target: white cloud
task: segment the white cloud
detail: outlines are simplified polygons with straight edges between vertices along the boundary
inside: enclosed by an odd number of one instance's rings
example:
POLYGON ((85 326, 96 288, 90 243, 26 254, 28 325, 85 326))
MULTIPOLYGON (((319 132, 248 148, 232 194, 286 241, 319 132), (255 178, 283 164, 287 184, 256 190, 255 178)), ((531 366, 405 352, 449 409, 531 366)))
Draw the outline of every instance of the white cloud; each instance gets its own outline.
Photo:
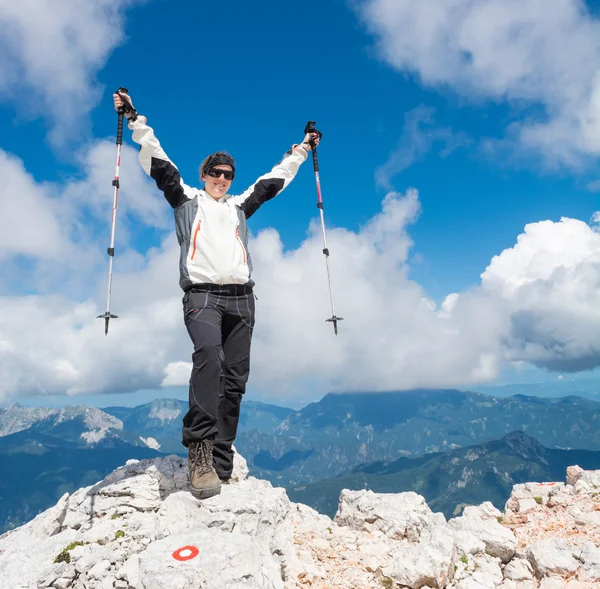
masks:
MULTIPOLYGON (((78 154, 76 158, 87 175, 82 179, 70 180, 65 184, 37 183, 25 169, 22 161, 0 149, 0 171, 3 181, 0 191, 0 258, 3 264, 3 272, 0 276, 0 288, 6 292, 23 290, 18 285, 31 292, 61 292, 85 298, 94 292, 97 276, 108 268, 106 249, 109 243, 114 190, 112 186, 116 148, 107 141, 97 141, 78 154)), ((122 180, 117 211, 115 271, 134 270, 144 266, 146 260, 128 246, 133 232, 145 226, 161 230, 170 227, 170 213, 154 184, 142 171, 137 161, 137 150, 125 145, 122 150, 121 167, 122 180)))
MULTIPOLYGON (((514 246, 494 258, 481 277, 480 287, 449 295, 438 310, 419 284, 409 279, 408 257, 413 244, 407 229, 419 218, 418 192, 410 190, 404 195, 389 193, 380 212, 357 233, 339 227, 328 232, 336 312, 344 317, 337 339, 326 319, 331 315, 319 223, 312 222, 307 238, 297 249, 286 252, 275 229, 262 230, 251 243, 258 297, 251 386, 275 398, 313 386, 316 395, 331 390, 380 390, 428 386, 465 386, 494 379, 503 363, 530 364, 566 373, 600 366, 600 235, 595 228, 574 219, 529 224, 514 246)), ((182 322, 181 295, 177 283, 178 252, 169 208, 138 167, 133 148, 123 147, 122 185, 117 220, 117 250, 111 310, 120 317, 112 321, 108 338, 97 315, 105 311, 106 273, 115 145, 98 141, 78 155, 86 177, 59 185, 35 182, 18 159, 1 151, 0 228, 1 292, 39 294, 0 296, 0 402, 30 394, 78 394, 128 391, 186 384, 189 374, 190 343, 182 322), (140 227, 162 231, 161 246, 140 253, 131 246, 140 227)), ((539 151, 551 161, 579 165, 583 156, 600 152, 600 28, 578 0, 527 0, 364 0, 360 4, 361 15, 377 39, 381 57, 398 70, 416 72, 426 85, 450 87, 465 96, 541 107, 541 114, 507 130, 525 148, 539 151)), ((135 0, 100 0, 91 3, 59 0, 49 4, 0 0, 0 98, 13 102, 24 116, 48 116, 55 145, 68 138, 97 102, 101 93, 94 76, 123 37, 123 13, 135 0)), ((404 138, 378 173, 379 182, 388 187, 391 177, 441 142, 450 150, 464 139, 447 129, 434 128, 431 109, 417 109, 407 117, 404 138)))
POLYGON ((3 32, 0 42, 0 97, 12 101, 23 116, 42 115, 49 118, 52 124, 51 139, 55 144, 60 144, 72 135, 99 99, 101 90, 95 78, 96 74, 104 65, 110 53, 123 39, 124 10, 138 0, 96 0, 92 2, 72 0, 55 0, 48 2, 33 0, 0 0, 0 26, 3 32))
POLYGON ((174 233, 169 233, 159 247, 140 254, 128 245, 132 241, 131 232, 150 227, 159 230, 167 226, 170 208, 137 163, 137 153, 133 148, 123 147, 122 159, 123 181, 120 196, 111 311, 120 317, 111 322, 109 338, 103 336, 102 322, 95 317, 105 311, 108 259, 105 247, 108 243, 113 195, 112 181, 115 148, 100 141, 81 153, 78 160, 88 175, 80 180, 69 181, 64 185, 38 184, 26 173, 20 160, 0 151, 0 163, 5 191, 0 192, 0 204, 7 213, 0 218, 0 258, 8 265, 15 260, 13 276, 1 275, 4 292, 37 292, 36 296, 0 296, 0 381, 0 398, 30 393, 75 395, 106 390, 123 391, 155 385, 161 381, 164 364, 185 355, 185 331, 179 321, 178 252, 174 233), (130 222, 135 217, 135 230, 130 222), (21 263, 25 254, 28 263, 21 263))
POLYGON ((60 225, 56 203, 49 196, 47 187, 38 184, 25 169, 23 163, 18 159, 0 149, 0 176, 3 180, 0 186, 0 248, 0 256, 11 254, 21 254, 43 259, 55 257, 65 253, 67 249, 67 243, 60 225))
MULTIPOLYGON (((550 284, 554 287, 557 283, 557 274, 567 271, 577 271, 582 268, 586 269, 595 269, 600 262, 600 234, 585 223, 576 219, 563 218, 561 222, 543 221, 526 225, 524 234, 519 236, 515 246, 494 257, 486 270, 481 276, 483 287, 498 292, 509 300, 527 288, 540 284, 550 284)), ((580 286, 574 278, 570 286, 577 291, 580 286)))
POLYGON ((577 165, 588 155, 600 153, 600 22, 591 16, 582 0, 431 0, 427 2, 415 2, 411 0, 359 0, 358 10, 369 31, 375 36, 380 57, 397 70, 415 72, 427 86, 449 87, 464 96, 474 99, 508 100, 517 105, 540 105, 541 111, 537 117, 527 112, 530 119, 512 126, 508 133, 518 139, 522 148, 535 150, 549 161, 577 165))
MULTIPOLYGON (((471 335, 469 328, 439 318, 419 286, 406 278, 406 263, 412 243, 406 228, 416 220, 420 207, 416 190, 404 196, 391 193, 383 200, 382 211, 358 233, 336 228, 329 233, 334 293, 340 314, 344 316, 337 339, 325 319, 331 316, 319 224, 312 223, 308 239, 296 250, 285 253, 276 230, 262 231, 250 245, 256 270, 258 322, 254 339, 252 385, 266 394, 291 394, 306 385, 307 376, 320 390, 360 388, 377 389, 470 382, 493 377, 499 359, 497 338, 489 343, 477 327, 471 335)), ((192 350, 182 322, 181 297, 177 284, 177 245, 171 233, 159 248, 150 252, 139 268, 115 274, 112 310, 120 316, 112 322, 108 338, 103 335, 102 324, 94 317, 103 311, 103 276, 96 279, 102 285, 95 300, 80 302, 59 296, 0 297, 0 332, 5 343, 0 348, 0 396, 5 398, 33 392, 44 394, 78 394, 170 386, 188 381, 187 363, 192 350)))
POLYGON ((283 254, 277 233, 272 230, 260 233, 253 245, 259 300, 258 325, 255 331, 253 384, 263 390, 285 392, 293 388, 307 376, 323 390, 384 390, 422 386, 447 386, 470 383, 494 377, 500 358, 499 329, 494 314, 478 319, 479 310, 476 304, 471 305, 467 319, 473 319, 473 325, 459 316, 450 320, 440 319, 420 286, 407 278, 406 261, 411 242, 406 232, 406 225, 413 220, 418 208, 417 193, 411 190, 406 197, 390 193, 384 202, 384 211, 358 233, 337 229, 330 232, 329 240, 336 310, 344 318, 337 339, 326 320, 330 315, 324 264, 319 246, 319 228, 315 223, 308 238, 298 250, 283 254))
POLYGON ((161 383, 161 387, 178 386, 185 386, 189 381, 192 368, 192 362, 177 361, 168 364, 163 371, 165 376, 161 383))
POLYGON ((455 133, 449 128, 436 127, 434 119, 435 109, 422 105, 406 113, 403 133, 396 148, 385 163, 377 169, 375 175, 377 184, 390 191, 392 187, 391 178, 408 168, 425 156, 436 144, 441 146, 441 155, 445 157, 461 146, 467 145, 471 141, 465 133, 455 133))
POLYGON ((563 218, 559 223, 545 221, 528 225, 515 246, 495 257, 482 276, 482 290, 499 294, 507 305, 511 324, 511 334, 507 344, 509 358, 526 361, 538 366, 557 371, 576 371, 592 369, 600 365, 600 233, 581 221, 563 218))
MULTIPOLYGON (((156 190, 154 182, 145 175, 138 162, 138 150, 134 147, 123 145, 121 155, 120 184, 117 214, 117 224, 123 242, 128 243, 131 227, 131 219, 137 224, 164 229, 171 228, 172 214, 165 205, 165 198, 156 190)), ((62 190, 62 198, 66 205, 66 209, 92 214, 100 220, 105 220, 109 229, 113 204, 114 190, 112 183, 114 174, 116 154, 116 145, 106 140, 94 142, 80 153, 77 158, 81 169, 85 170, 86 177, 82 180, 71 182, 62 190)), ((108 239, 110 231, 105 231, 108 239)))
POLYGON ((176 348, 174 340, 179 335, 176 323, 177 303, 175 298, 163 299, 158 295, 151 301, 128 307, 119 307, 120 317, 111 322, 109 336, 105 338, 101 321, 94 318, 102 308, 90 301, 81 303, 62 297, 48 296, 8 297, 0 298, 2 313, 0 320, 0 332, 4 341, 0 355, 0 398, 13 397, 28 393, 76 395, 104 391, 124 391, 141 388, 153 388, 161 381, 164 364, 176 348))
MULTIPOLYGON (((325 320, 331 316, 320 225, 316 219, 310 225, 306 240, 295 250, 285 250, 276 229, 262 230, 250 243, 255 268, 257 319, 253 345, 251 387, 272 400, 312 390, 316 396, 330 390, 384 390, 417 387, 469 386, 494 379, 505 362, 526 363, 563 373, 600 366, 600 235, 593 226, 573 219, 529 224, 514 246, 498 254, 481 275, 481 285, 466 292, 450 294, 438 309, 418 283, 409 279, 412 240, 408 231, 421 212, 417 191, 409 190, 406 194, 388 193, 379 212, 357 232, 338 227, 328 230, 332 282, 337 314, 343 317, 338 338, 325 320)), ((178 286, 178 245, 173 231, 164 232, 159 246, 142 253, 123 245, 116 252, 111 311, 120 317, 111 322, 108 338, 96 316, 105 311, 106 276, 105 231, 108 236, 112 192, 108 178, 114 164, 110 147, 100 141, 78 159, 90 175, 62 186, 35 183, 17 159, 5 153, 0 159, 5 185, 18 189, 21 203, 32 203, 42 217, 32 226, 29 218, 13 212, 1 219, 0 233, 12 231, 13 238, 0 241, 0 257, 8 263, 26 253, 33 267, 19 275, 37 295, 0 296, 0 402, 32 394, 81 394, 128 391, 186 384, 192 347, 182 321, 181 292, 178 286), (23 236, 33 229, 41 245, 34 248, 23 236), (55 239, 56 250, 44 248, 43 243, 55 239)), ((171 210, 136 165, 134 150, 125 149, 127 198, 124 191, 119 226, 125 242, 135 243, 135 231, 148 226, 164 231, 171 210)), ((4 286, 4 292, 22 293, 21 287, 4 286)))

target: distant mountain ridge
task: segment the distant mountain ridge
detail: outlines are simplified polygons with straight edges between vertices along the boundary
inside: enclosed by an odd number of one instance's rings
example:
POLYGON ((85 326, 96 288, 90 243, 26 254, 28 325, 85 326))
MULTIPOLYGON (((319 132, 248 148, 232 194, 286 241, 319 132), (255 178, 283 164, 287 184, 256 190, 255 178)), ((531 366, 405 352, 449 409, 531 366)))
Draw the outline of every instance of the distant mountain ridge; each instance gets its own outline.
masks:
POLYGON ((45 424, 40 427, 47 429, 59 424, 75 420, 79 420, 84 423, 88 431, 110 429, 124 429, 121 421, 97 408, 86 405, 70 406, 60 409, 37 407, 25 407, 15 402, 5 409, 0 409, 0 437, 28 429, 34 425, 45 424))
POLYGON ((149 436, 157 440, 163 452, 182 453, 184 449, 181 443, 180 433, 182 420, 188 408, 188 403, 177 399, 159 399, 148 403, 131 408, 127 407, 112 406, 103 408, 104 412, 119 419, 126 430, 139 433, 144 436, 149 436))
MULTIPOLYGON (((298 411, 248 400, 243 402, 236 448, 247 458, 252 475, 268 479, 274 484, 299 491, 300 487, 323 481, 326 487, 335 476, 387 476, 391 474, 372 470, 383 464, 401 464, 403 460, 418 459, 404 473, 423 465, 422 484, 431 489, 443 489, 435 481, 436 473, 431 468, 442 452, 457 451, 469 447, 470 457, 475 456, 476 446, 498 440, 515 431, 527 432, 529 438, 539 439, 546 448, 577 448, 600 451, 600 403, 576 397, 549 399, 521 395, 505 398, 452 390, 416 390, 387 393, 330 394, 298 411)), ((19 487, 22 518, 35 512, 26 508, 28 502, 42 510, 57 490, 67 490, 80 481, 105 476, 113 466, 139 455, 173 453, 186 454, 181 442, 181 421, 187 409, 187 401, 163 399, 135 407, 108 407, 102 410, 84 406, 55 409, 29 408, 13 405, 0 411, 0 471, 15 472, 14 462, 22 455, 31 473, 46 472, 50 464, 61 472, 54 483, 51 478, 28 479, 29 487, 19 487), (69 452, 73 463, 52 462, 62 451, 69 452), (33 498, 39 490, 42 499, 33 498)), ((496 476, 482 467, 476 474, 457 479, 457 490, 476 480, 478 485, 490 487, 489 495, 501 495, 504 491, 496 476)), ((522 469, 528 478, 537 472, 522 466, 523 461, 537 462, 533 455, 504 470, 522 469)), ((450 501, 469 502, 466 491, 457 492, 450 501)), ((439 467, 445 482, 455 475, 439 467)), ((404 478, 393 484, 403 485, 414 484, 404 478)), ((521 439, 519 445, 522 456, 526 443, 521 439)), ((568 458, 570 464, 578 463, 577 458, 568 458)), ((538 446, 531 442, 532 452, 538 446)))
MULTIPOLYGON (((155 438, 160 443, 162 452, 185 453, 181 440, 181 430, 183 417, 188 410, 188 402, 174 399, 159 399, 148 403, 131 408, 114 406, 104 408, 103 411, 121 420, 125 429, 155 438)), ((271 434, 279 424, 293 411, 290 409, 250 400, 243 402, 239 426, 240 430, 255 430, 271 434)))
POLYGON ((134 431, 125 430, 121 420, 99 409, 85 405, 71 406, 62 409, 30 408, 15 404, 0 410, 0 472, 10 474, 0 477, 0 532, 25 522, 56 501, 65 493, 84 485, 92 484, 129 459, 153 458, 162 455, 157 451, 161 446, 152 436, 144 436, 134 431))
POLYGON ((0 408, 0 437, 19 432, 27 429, 37 422, 49 416, 56 415, 61 411, 58 409, 39 407, 26 407, 14 402, 5 409, 0 408))
POLYGON ((358 467, 337 477, 288 490, 291 500, 305 503, 326 515, 334 514, 337 508, 337 501, 342 489, 362 490, 366 488, 378 493, 414 491, 423 496, 434 510, 443 512, 447 518, 458 515, 464 505, 477 505, 486 500, 491 501, 498 509, 502 509, 508 498, 514 485, 527 482, 551 480, 557 480, 570 464, 577 464, 584 469, 600 470, 600 451, 548 449, 523 432, 512 432, 500 440, 441 453, 430 454, 416 458, 401 458, 391 463, 374 463, 358 467))
MULTIPOLYGON (((110 407, 103 410, 83 405, 66 407, 62 409, 24 407, 16 403, 0 411, 0 472, 11 474, 0 478, 0 533, 25 522, 58 500, 63 493, 94 483, 129 459, 151 458, 169 453, 186 454, 181 442, 181 421, 187 409, 187 402, 173 399, 162 399, 133 408, 110 407)), ((271 432, 292 410, 249 401, 241 422, 241 427, 257 427, 271 432)))
POLYGON ((29 431, 47 434, 72 442, 90 445, 96 445, 111 446, 116 438, 135 446, 145 445, 156 446, 153 440, 144 439, 134 432, 124 430, 122 421, 100 409, 86 405, 70 406, 60 409, 24 407, 15 403, 4 409, 0 409, 0 437, 24 431, 29 431))
POLYGON ((0 438, 0 486, 0 533, 27 521, 54 503, 66 492, 71 492, 81 486, 93 484, 110 472, 130 459, 154 458, 162 454, 142 444, 133 445, 119 438, 112 438, 110 445, 92 445, 64 439, 37 431, 25 430, 0 438))
POLYGON ((404 392, 328 394, 323 399, 289 415, 275 430, 275 435, 269 436, 261 432, 241 432, 237 445, 253 467, 253 473, 283 486, 295 486, 338 475, 363 463, 395 460, 402 456, 420 456, 428 453, 445 451, 499 439, 514 431, 523 431, 549 448, 600 450, 600 403, 578 397, 547 399, 520 395, 507 398, 497 398, 482 394, 453 390, 416 390, 404 392))
MULTIPOLYGON (((424 438, 409 437, 411 442, 417 441, 418 453, 442 449, 438 444, 448 445, 469 443, 480 433, 494 439, 497 433, 508 428, 503 434, 523 428, 510 426, 508 419, 526 429, 535 430, 539 437, 550 438, 557 435, 548 422, 540 423, 539 418, 551 414, 555 417, 562 415, 573 421, 585 431, 590 420, 598 419, 600 415, 600 403, 580 397, 571 396, 549 399, 523 395, 501 398, 479 393, 451 390, 422 390, 379 393, 330 393, 317 402, 291 414, 277 427, 277 432, 295 436, 309 428, 316 439, 335 429, 350 439, 358 435, 367 439, 375 434, 390 430, 400 425, 404 427, 417 421, 423 426, 424 438), (452 423, 461 421, 466 416, 474 426, 463 431, 452 428, 452 423), (443 425, 444 438, 435 435, 434 425, 443 425)), ((600 442, 600 430, 596 429, 596 435, 589 438, 589 443, 596 445, 600 442)), ((559 427, 565 422, 560 420, 553 424, 559 427)))
POLYGON ((487 385, 479 388, 477 392, 498 397, 506 397, 521 394, 529 396, 537 396, 545 398, 557 398, 569 396, 578 396, 595 401, 600 401, 600 380, 578 380, 567 378, 562 378, 551 381, 536 383, 521 383, 498 385, 487 385))

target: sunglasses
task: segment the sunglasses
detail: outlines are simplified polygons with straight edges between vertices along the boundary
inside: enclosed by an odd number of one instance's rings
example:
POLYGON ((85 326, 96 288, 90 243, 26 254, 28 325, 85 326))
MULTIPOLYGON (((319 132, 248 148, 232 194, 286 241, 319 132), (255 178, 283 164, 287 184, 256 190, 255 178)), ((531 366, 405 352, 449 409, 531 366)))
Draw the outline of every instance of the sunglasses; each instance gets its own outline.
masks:
POLYGON ((215 178, 219 178, 222 174, 226 180, 231 181, 233 180, 235 175, 234 171, 225 170, 219 169, 213 167, 205 171, 204 173, 209 176, 215 178))

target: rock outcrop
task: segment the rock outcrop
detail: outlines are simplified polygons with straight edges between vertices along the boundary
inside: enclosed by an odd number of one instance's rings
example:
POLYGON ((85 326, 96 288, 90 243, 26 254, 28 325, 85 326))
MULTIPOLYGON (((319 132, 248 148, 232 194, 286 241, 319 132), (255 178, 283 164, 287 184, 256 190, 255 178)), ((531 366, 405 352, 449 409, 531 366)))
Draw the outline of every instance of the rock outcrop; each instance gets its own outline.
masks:
POLYGON ((245 461, 237 455, 233 480, 215 497, 199 502, 187 492, 187 463, 176 455, 153 460, 131 461, 95 485, 62 497, 57 504, 24 526, 0 536, 0 586, 5 589, 357 589, 399 587, 465 589, 590 589, 600 587, 600 471, 584 471, 577 467, 569 467, 566 482, 530 483, 515 486, 503 514, 489 503, 465 508, 461 516, 447 521, 442 514, 432 512, 423 498, 415 493, 378 494, 368 491, 343 491, 334 521, 303 505, 290 502, 284 489, 248 476, 245 461))

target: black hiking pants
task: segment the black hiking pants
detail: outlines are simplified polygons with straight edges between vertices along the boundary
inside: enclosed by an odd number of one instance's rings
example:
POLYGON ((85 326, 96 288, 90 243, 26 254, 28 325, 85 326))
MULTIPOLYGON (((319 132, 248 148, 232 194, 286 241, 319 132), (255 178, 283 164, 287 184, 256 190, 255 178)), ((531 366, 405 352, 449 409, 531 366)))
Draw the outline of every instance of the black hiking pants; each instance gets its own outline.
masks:
POLYGON ((225 479, 231 476, 233 465, 233 452, 232 447, 237 431, 241 402, 249 375, 251 340, 255 315, 254 295, 250 286, 242 285, 201 285, 184 294, 183 303, 185 324, 194 345, 193 362, 189 391, 189 410, 183 419, 182 440, 183 445, 206 439, 213 441, 213 463, 220 478, 225 479))

